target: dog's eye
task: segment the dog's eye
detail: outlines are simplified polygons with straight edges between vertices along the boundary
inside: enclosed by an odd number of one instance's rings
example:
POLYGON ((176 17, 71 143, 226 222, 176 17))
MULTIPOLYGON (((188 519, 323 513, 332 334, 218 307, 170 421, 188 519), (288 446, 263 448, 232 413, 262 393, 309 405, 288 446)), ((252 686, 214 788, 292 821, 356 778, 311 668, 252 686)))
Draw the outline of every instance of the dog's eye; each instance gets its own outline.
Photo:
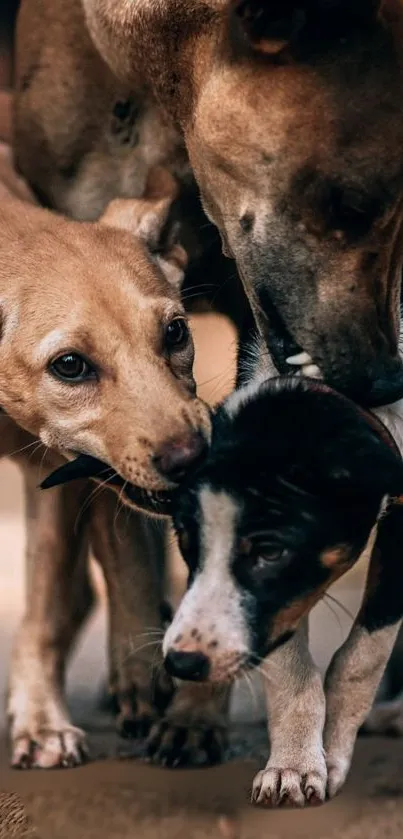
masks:
POLYGON ((329 197, 328 210, 330 223, 333 229, 342 231, 348 235, 359 236, 364 236, 370 231, 371 227, 381 212, 381 203, 377 198, 363 194, 355 190, 348 190, 335 187, 331 191, 329 197))
POLYGON ((166 326, 165 333, 165 345, 168 351, 174 351, 182 348, 189 342, 189 328, 185 319, 181 317, 176 317, 166 326))
POLYGON ((289 556, 289 552, 285 549, 272 549, 274 550, 266 551, 257 558, 257 562, 266 563, 275 563, 289 556))
POLYGON ((246 571, 253 585, 262 585, 267 581, 272 580, 277 574, 277 569, 283 566, 284 562, 287 562, 290 557, 290 552, 285 549, 274 549, 258 555, 253 559, 252 563, 246 571))
POLYGON ((49 368, 50 372, 56 377, 65 382, 75 384, 80 383, 95 378, 96 374, 94 369, 87 360, 77 353, 70 352, 59 356, 50 363, 49 368))

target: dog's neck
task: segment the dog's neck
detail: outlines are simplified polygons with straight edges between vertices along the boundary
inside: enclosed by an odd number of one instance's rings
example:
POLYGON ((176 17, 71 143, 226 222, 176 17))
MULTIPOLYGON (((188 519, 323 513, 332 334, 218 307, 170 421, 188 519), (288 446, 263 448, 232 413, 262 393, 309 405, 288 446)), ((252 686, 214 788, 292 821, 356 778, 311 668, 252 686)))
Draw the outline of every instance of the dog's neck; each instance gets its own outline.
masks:
POLYGON ((114 20, 113 31, 99 14, 99 7, 91 0, 83 0, 88 26, 93 39, 101 54, 118 77, 125 76, 125 80, 137 88, 141 78, 170 119, 183 129, 192 113, 192 107, 207 73, 211 71, 211 63, 220 31, 217 20, 224 17, 225 0, 208 0, 204 2, 189 0, 167 0, 163 3, 140 3, 139 12, 132 8, 127 12, 131 27, 135 22, 136 34, 134 49, 127 48, 127 22, 122 15, 122 5, 120 0, 107 0, 106 16, 114 20), (122 69, 122 56, 125 65, 122 69))

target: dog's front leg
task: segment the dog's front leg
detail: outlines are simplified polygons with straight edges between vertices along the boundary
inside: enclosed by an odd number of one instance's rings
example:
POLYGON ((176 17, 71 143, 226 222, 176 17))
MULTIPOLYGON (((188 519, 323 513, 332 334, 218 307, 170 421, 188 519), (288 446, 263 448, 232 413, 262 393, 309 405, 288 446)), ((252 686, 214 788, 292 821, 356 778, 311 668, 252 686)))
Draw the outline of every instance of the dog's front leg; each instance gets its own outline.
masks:
POLYGON ((366 589, 362 606, 347 641, 335 655, 326 678, 326 710, 325 745, 328 769, 328 796, 333 797, 343 785, 349 770, 358 730, 364 722, 370 710, 397 635, 403 613, 402 557, 403 519, 403 506, 395 505, 379 523, 377 536, 371 558, 366 589))
POLYGON ((92 547, 96 558, 102 567, 107 585, 109 620, 110 687, 119 709, 118 728, 123 737, 145 737, 151 726, 165 708, 172 692, 172 686, 163 668, 161 647, 163 632, 163 624, 161 612, 163 593, 165 535, 164 526, 141 515, 124 509, 117 513, 117 497, 108 490, 97 496, 92 503, 91 524, 92 547))
POLYGON ((322 740, 325 715, 325 699, 320 675, 311 658, 308 647, 308 628, 306 620, 290 641, 267 658, 263 665, 267 703, 270 745, 270 757, 265 769, 258 773, 253 782, 252 801, 271 807, 283 805, 302 807, 322 803, 326 795, 327 772, 322 740))
POLYGON ((34 457, 30 461, 29 450, 23 465, 26 494, 27 526, 27 582, 26 611, 14 644, 9 682, 8 709, 12 765, 17 768, 34 768, 68 767, 80 764, 86 752, 83 732, 72 726, 63 696, 65 665, 68 654, 75 637, 93 602, 93 596, 88 574, 88 529, 85 515, 79 516, 88 490, 84 487, 62 487, 43 494, 37 488, 39 469, 34 457))

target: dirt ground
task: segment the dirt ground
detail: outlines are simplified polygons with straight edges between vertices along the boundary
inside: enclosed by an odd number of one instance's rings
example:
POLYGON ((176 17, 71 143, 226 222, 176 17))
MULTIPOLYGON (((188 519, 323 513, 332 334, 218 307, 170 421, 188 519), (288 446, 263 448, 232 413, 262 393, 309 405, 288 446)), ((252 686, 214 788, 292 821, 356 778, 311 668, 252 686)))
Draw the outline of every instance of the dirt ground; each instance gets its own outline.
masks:
MULTIPOLYGON (((249 804, 249 793, 254 772, 264 764, 267 748, 263 705, 256 685, 256 702, 245 689, 239 689, 234 701, 231 758, 225 765, 211 770, 172 771, 151 767, 135 758, 136 750, 131 744, 116 737, 110 717, 99 709, 99 696, 106 672, 105 649, 106 619, 102 600, 84 635, 69 672, 68 693, 74 721, 89 732, 92 760, 87 766, 74 770, 17 773, 8 769, 3 716, 0 741, 0 838, 35 839, 177 839, 335 839, 342 833, 344 839, 400 839, 403 835, 403 745, 401 741, 360 740, 348 785, 338 799, 316 810, 300 812, 271 812, 254 809, 249 804)), ((23 608, 23 557, 24 539, 21 486, 18 472, 7 462, 0 468, 0 691, 4 693, 12 635, 23 608)), ((222 396, 231 384, 234 352, 234 338, 228 325, 213 318, 195 319, 197 353, 197 376, 205 396, 214 401, 222 396)), ((323 669, 335 647, 342 643, 351 621, 340 607, 333 612, 322 604, 315 612, 312 622, 312 646, 315 658, 323 669)), ((352 614, 357 607, 362 579, 362 569, 338 585, 337 596, 352 614)), ((173 567, 176 588, 182 580, 182 565, 174 558, 173 567)))

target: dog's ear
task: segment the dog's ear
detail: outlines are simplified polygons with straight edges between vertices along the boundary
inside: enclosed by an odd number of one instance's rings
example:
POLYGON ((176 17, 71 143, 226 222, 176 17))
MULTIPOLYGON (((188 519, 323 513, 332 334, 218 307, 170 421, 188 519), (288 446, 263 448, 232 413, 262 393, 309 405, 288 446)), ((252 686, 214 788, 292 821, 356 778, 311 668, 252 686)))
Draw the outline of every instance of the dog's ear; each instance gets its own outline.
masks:
POLYGON ((323 461, 326 474, 326 481, 331 493, 343 498, 358 501, 368 498, 377 498, 382 499, 386 495, 395 497, 403 495, 403 462, 400 456, 373 430, 358 422, 356 427, 347 429, 345 435, 341 434, 338 445, 323 450, 323 461))
POLYGON ((171 219, 173 206, 179 192, 177 183, 167 170, 156 166, 149 174, 145 191, 143 197, 138 199, 116 199, 111 201, 99 222, 110 227, 126 230, 131 233, 145 244, 152 255, 156 258, 170 283, 180 290, 188 260, 186 252, 177 240, 178 227, 171 219))
POLYGON ((244 36, 255 51, 269 55, 275 55, 287 46, 297 42, 309 30, 313 33, 347 30, 352 25, 363 25, 375 19, 383 0, 231 0, 231 13, 236 24, 241 27, 244 36))

